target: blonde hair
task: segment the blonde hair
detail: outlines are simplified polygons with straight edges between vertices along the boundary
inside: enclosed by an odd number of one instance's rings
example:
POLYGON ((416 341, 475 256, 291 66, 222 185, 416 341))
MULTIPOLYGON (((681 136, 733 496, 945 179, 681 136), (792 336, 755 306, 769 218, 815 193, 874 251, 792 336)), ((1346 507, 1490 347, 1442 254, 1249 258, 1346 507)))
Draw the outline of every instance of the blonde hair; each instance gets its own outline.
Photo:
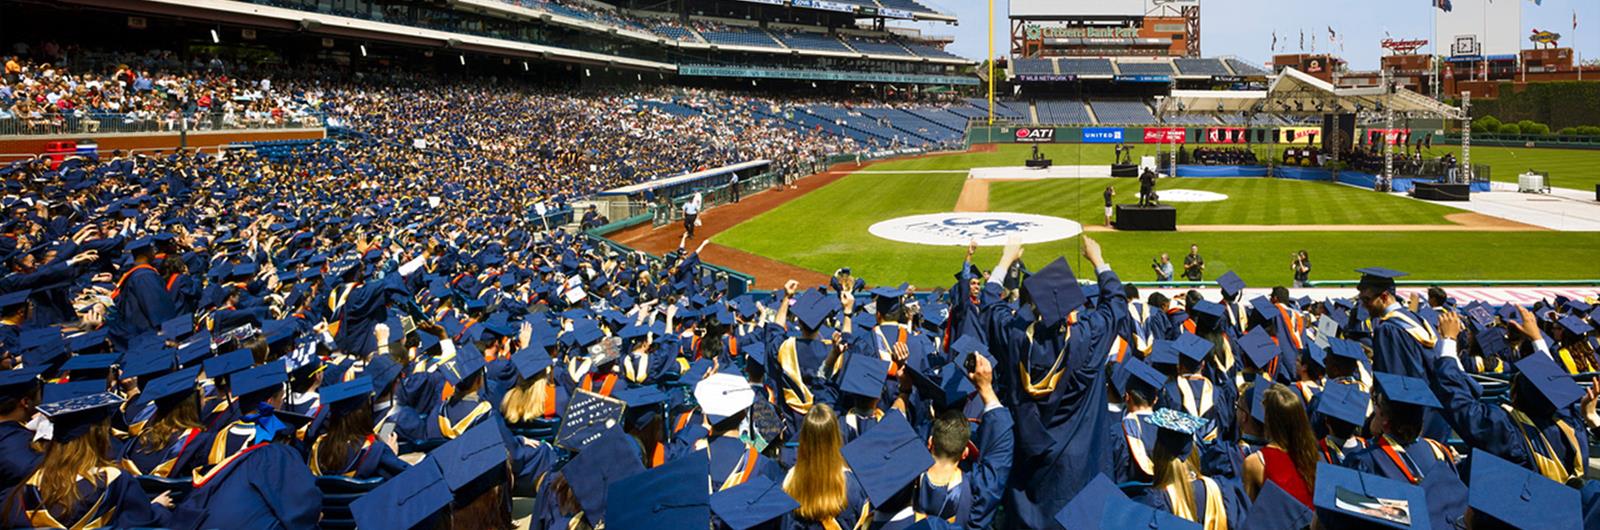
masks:
POLYGON ((1184 504, 1188 510, 1172 509, 1173 514, 1185 513, 1198 515, 1193 485, 1193 469, 1198 469, 1198 465, 1189 461, 1194 457, 1192 450, 1189 454, 1175 455, 1165 444, 1157 443, 1154 448, 1153 457, 1155 464, 1154 468, 1152 490, 1165 493, 1167 486, 1172 486, 1178 495, 1171 502, 1184 504))
POLYGON ((99 469, 111 466, 111 462, 104 456, 109 449, 110 428, 107 420, 102 420, 87 432, 69 441, 42 441, 42 457, 37 469, 41 476, 38 486, 39 493, 44 505, 58 513, 71 511, 81 497, 77 482, 80 476, 100 488, 108 485, 99 469))
POLYGON ((551 383, 548 370, 532 378, 523 380, 506 392, 502 399, 501 408, 507 422, 513 424, 518 424, 530 422, 543 418, 546 403, 548 388, 551 383))
POLYGON ((827 404, 816 404, 806 415, 800 430, 796 459, 792 474, 782 488, 801 505, 794 513, 803 519, 811 521, 821 521, 834 518, 844 510, 847 502, 847 486, 845 480, 845 464, 841 451, 842 444, 837 417, 833 410, 827 404))

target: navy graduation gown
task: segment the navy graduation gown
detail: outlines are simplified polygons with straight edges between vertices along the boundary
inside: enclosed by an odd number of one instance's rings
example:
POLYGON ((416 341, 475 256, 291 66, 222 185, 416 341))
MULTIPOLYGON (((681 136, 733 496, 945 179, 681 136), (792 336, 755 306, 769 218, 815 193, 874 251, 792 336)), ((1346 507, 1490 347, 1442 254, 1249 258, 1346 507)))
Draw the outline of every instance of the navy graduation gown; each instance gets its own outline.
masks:
POLYGON ((305 462, 296 450, 282 444, 268 443, 253 446, 195 481, 196 489, 175 508, 168 526, 179 529, 223 528, 236 529, 289 529, 312 528, 319 522, 322 496, 305 462))
POLYGON ((1425 490, 1431 524, 1435 530, 1450 530, 1455 528, 1454 521, 1467 511, 1467 489, 1458 476, 1458 471, 1453 461, 1454 455, 1441 444, 1436 447, 1426 439, 1420 438, 1407 445, 1403 451, 1396 451, 1394 456, 1400 458, 1399 463, 1385 451, 1383 438, 1379 438, 1363 450, 1346 455, 1344 465, 1360 471, 1405 483, 1416 484, 1425 490))
MULTIPOLYGON (((1232 529, 1243 528, 1247 511, 1247 504, 1243 496, 1243 492, 1229 486, 1222 481, 1215 480, 1227 520, 1227 528, 1232 529)), ((1164 490, 1150 488, 1142 495, 1138 496, 1135 500, 1160 511, 1174 514, 1172 500, 1164 490)), ((1205 496, 1207 487, 1201 479, 1192 481, 1191 486, 1195 496, 1194 502, 1197 521, 1205 521, 1207 517, 1205 496)))
POLYGON ((157 469, 171 460, 170 471, 160 475, 173 478, 188 478, 192 476, 192 470, 205 464, 206 451, 211 449, 215 434, 202 428, 195 429, 175 432, 167 444, 153 451, 145 451, 137 438, 127 440, 122 446, 119 458, 134 467, 133 471, 147 475, 155 475, 157 469))
POLYGON ((1398 307, 1391 310, 1398 314, 1385 319, 1378 317, 1373 318, 1372 361, 1374 371, 1426 379, 1427 373, 1424 367, 1426 360, 1434 357, 1432 348, 1423 345, 1407 331, 1407 325, 1402 323, 1403 318, 1420 325, 1426 325, 1422 319, 1409 311, 1398 307))
POLYGON ((913 497, 913 508, 917 513, 936 518, 951 520, 961 527, 970 530, 986 529, 992 527, 1003 496, 1013 462, 1014 451, 1013 418, 1005 408, 996 408, 983 413, 975 441, 979 452, 979 458, 970 470, 963 471, 960 482, 952 487, 934 486, 925 474, 918 478, 916 493, 913 497))
POLYGON ((34 433, 19 422, 9 421, 0 423, 0 491, 5 491, 21 483, 32 474, 39 463, 41 455, 33 451, 30 445, 34 433))
MULTIPOLYGON (((384 443, 372 439, 364 444, 352 444, 346 455, 346 464, 337 469, 318 469, 323 475, 340 475, 360 479, 368 479, 378 477, 385 479, 391 478, 409 468, 410 464, 402 460, 384 443)), ((315 462, 313 457, 309 462, 315 462)))
POLYGON ((123 345, 130 339, 144 333, 158 329, 161 323, 171 319, 176 313, 172 298, 166 291, 163 279, 153 267, 137 266, 124 274, 119 290, 114 291, 114 313, 107 323, 114 341, 123 345))
POLYGON ((1440 357, 1434 361, 1435 377, 1432 381, 1433 390, 1442 405, 1440 414, 1454 431, 1469 445, 1477 450, 1483 450, 1536 472, 1540 470, 1534 457, 1535 451, 1542 457, 1552 459, 1565 470, 1570 472, 1576 460, 1581 466, 1587 463, 1588 434, 1576 403, 1548 417, 1530 417, 1532 425, 1524 425, 1516 420, 1507 407, 1481 398, 1482 388, 1462 371, 1454 359, 1440 357), (1561 425, 1569 427, 1576 442, 1570 442, 1561 425))
POLYGON ((77 483, 80 497, 69 512, 60 512, 44 506, 34 486, 24 484, 21 490, 9 490, 4 498, 8 504, 3 507, 4 527, 36 527, 27 511, 33 511, 40 524, 50 520, 66 527, 111 527, 120 528, 143 527, 165 527, 169 514, 165 508, 153 504, 133 476, 118 469, 107 467, 99 470, 111 480, 100 487, 87 480, 79 479, 77 483))
MULTIPOLYGON (((846 502, 844 508, 834 519, 840 528, 847 529, 855 528, 858 522, 865 515, 869 517, 870 507, 866 494, 853 472, 846 470, 846 502)), ((784 530, 827 530, 822 523, 800 519, 793 511, 783 515, 779 526, 784 530)))

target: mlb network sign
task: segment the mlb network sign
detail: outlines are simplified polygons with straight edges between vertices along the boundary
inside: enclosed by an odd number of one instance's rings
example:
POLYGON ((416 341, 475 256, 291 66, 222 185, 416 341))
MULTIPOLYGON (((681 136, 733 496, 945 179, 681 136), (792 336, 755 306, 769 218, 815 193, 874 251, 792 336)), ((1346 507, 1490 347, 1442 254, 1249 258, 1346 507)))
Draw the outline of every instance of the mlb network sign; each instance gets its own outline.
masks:
POLYGON ((1055 128, 1019 128, 1015 130, 1015 143, 1055 143, 1055 128))
POLYGON ((1124 132, 1122 128, 1087 128, 1082 131, 1082 139, 1083 143, 1124 143, 1124 132))

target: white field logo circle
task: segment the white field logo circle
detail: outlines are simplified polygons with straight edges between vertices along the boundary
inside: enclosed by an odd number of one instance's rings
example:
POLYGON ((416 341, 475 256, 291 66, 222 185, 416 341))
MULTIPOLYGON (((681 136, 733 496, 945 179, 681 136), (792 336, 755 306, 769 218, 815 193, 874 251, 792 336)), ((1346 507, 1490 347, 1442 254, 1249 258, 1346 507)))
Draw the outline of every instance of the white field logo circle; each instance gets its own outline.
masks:
POLYGON ((1226 200, 1228 195, 1214 192, 1188 189, 1173 189, 1165 190, 1157 189, 1156 193, 1159 202, 1213 202, 1226 200))
POLYGON ((962 246, 973 240, 983 246, 1002 246, 1014 234, 1025 244, 1053 241, 1072 237, 1082 232, 1082 227, 1078 222, 1051 216, 1003 212, 971 212, 967 213, 944 213, 915 215, 883 221, 869 227, 869 233, 888 240, 927 245, 950 246, 962 246))

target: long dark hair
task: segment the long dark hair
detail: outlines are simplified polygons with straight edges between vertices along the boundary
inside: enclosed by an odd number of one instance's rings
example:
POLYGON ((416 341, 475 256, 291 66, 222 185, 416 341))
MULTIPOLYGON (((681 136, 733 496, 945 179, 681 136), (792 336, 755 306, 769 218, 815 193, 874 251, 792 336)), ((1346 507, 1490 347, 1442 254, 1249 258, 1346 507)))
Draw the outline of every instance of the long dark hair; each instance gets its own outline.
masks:
POLYGON ((352 451, 368 436, 374 434, 371 406, 360 406, 347 413, 330 413, 327 432, 318 437, 314 443, 317 465, 323 474, 336 474, 348 467, 352 451))
POLYGON ((147 452, 161 451, 171 443, 174 435, 185 430, 200 427, 198 396, 191 392, 178 399, 165 403, 157 403, 154 415, 138 436, 139 451, 147 452))
POLYGON ((1285 385, 1274 383, 1265 391, 1263 403, 1266 417, 1263 427, 1263 433, 1269 442, 1280 447, 1288 454, 1296 470, 1309 487, 1314 485, 1316 468, 1319 461, 1318 450, 1303 403, 1297 393, 1285 385))

